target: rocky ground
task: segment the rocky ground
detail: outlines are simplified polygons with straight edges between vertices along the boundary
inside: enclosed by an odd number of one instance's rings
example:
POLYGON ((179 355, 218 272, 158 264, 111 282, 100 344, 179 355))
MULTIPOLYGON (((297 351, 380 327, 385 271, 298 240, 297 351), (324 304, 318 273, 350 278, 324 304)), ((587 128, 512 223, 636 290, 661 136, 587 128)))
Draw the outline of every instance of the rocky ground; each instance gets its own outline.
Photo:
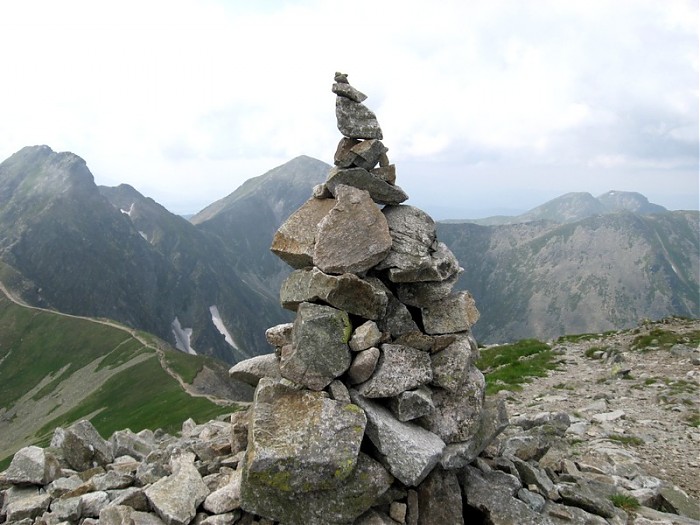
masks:
MULTIPOLYGON (((500 392, 505 396, 511 421, 533 417, 540 412, 564 412, 569 414, 572 423, 566 434, 572 460, 594 468, 605 458, 612 458, 629 469, 635 469, 676 486, 696 500, 700 500, 700 387, 700 349, 697 342, 700 331, 700 320, 669 319, 659 323, 645 323, 635 329, 584 339, 555 343, 553 347, 560 361, 559 369, 529 383, 519 392, 500 392), (666 344, 662 332, 676 334, 679 342, 666 344), (634 343, 638 337, 648 336, 643 348, 637 350, 634 343)), ((508 431, 501 439, 507 439, 508 431)))

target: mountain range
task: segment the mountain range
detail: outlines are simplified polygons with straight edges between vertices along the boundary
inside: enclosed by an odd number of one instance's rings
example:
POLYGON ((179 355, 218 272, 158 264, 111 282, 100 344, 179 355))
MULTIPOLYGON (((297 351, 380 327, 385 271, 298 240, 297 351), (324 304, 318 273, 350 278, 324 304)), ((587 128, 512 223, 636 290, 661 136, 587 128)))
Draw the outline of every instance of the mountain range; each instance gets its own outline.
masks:
MULTIPOLYGON (((0 259, 9 269, 0 278, 27 303, 77 315, 108 318, 154 334, 186 352, 210 355, 230 363, 273 350, 263 338, 266 328, 293 318, 279 306, 278 288, 291 269, 269 251, 273 235, 284 220, 311 196, 313 186, 324 181, 331 166, 304 155, 251 180, 188 220, 174 214, 129 186, 98 187, 84 160, 71 153, 56 153, 46 146, 24 147, 0 165, 0 259)), ((698 282, 700 250, 697 212, 666 210, 637 193, 612 191, 596 198, 587 193, 569 193, 516 217, 498 217, 475 221, 446 221, 438 224, 438 235, 453 251, 465 269, 457 286, 472 291, 482 315, 474 330, 480 341, 487 343, 527 337, 549 338, 572 332, 590 332, 633 326, 642 318, 660 318, 670 315, 699 316, 698 282)))

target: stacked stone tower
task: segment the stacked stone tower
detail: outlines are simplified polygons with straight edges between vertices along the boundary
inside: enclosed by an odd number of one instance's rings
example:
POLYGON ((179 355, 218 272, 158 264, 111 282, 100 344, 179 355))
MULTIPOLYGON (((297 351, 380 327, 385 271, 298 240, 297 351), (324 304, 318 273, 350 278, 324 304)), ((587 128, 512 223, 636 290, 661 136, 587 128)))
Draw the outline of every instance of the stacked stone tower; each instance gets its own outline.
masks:
POLYGON ((266 336, 277 352, 235 366, 231 375, 258 381, 248 424, 248 441, 242 477, 242 507, 250 512, 289 524, 352 523, 372 507, 391 500, 408 506, 431 472, 443 477, 472 461, 504 426, 507 420, 502 407, 485 407, 483 374, 473 365, 479 349, 469 329, 480 317, 470 293, 452 291, 462 269, 451 251, 437 239, 435 222, 422 210, 402 203, 409 197, 396 183, 396 168, 389 161, 376 115, 362 103, 367 97, 348 83, 347 75, 336 73, 332 90, 336 95, 336 117, 342 134, 327 181, 313 190, 313 196, 286 220, 274 237, 271 250, 295 269, 280 288, 281 305, 296 312, 295 322, 270 328, 266 336))

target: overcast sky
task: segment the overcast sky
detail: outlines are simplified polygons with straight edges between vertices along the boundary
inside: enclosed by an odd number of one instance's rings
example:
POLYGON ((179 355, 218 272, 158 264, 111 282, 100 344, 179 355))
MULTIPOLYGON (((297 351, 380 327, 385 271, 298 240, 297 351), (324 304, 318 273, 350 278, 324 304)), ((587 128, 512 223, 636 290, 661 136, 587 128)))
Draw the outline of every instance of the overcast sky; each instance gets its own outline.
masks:
POLYGON ((401 187, 411 196, 407 203, 422 207, 437 219, 477 217, 504 208, 523 211, 567 192, 582 191, 598 195, 610 190, 639 191, 652 201, 672 209, 698 209, 698 4, 696 0, 456 0, 251 1, 199 0, 136 1, 8 0, 0 2, 0 161, 26 145, 46 144, 57 151, 71 151, 85 159, 99 185, 130 184, 176 213, 193 213, 232 192, 243 182, 303 153, 330 163, 340 136, 335 123, 335 95, 330 91, 335 70, 348 73, 351 84, 369 96, 365 104, 376 113, 401 187))

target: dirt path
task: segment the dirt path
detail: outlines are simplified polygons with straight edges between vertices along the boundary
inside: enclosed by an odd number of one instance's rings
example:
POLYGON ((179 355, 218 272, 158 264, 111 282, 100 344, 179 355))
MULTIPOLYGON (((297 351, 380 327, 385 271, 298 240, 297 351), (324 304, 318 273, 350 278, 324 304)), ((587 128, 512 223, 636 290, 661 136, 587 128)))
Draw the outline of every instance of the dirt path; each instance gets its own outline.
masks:
POLYGON ((187 383, 168 365, 164 349, 159 346, 148 341, 138 333, 138 331, 114 321, 107 319, 100 319, 70 314, 44 308, 33 306, 26 303, 16 296, 0 281, 0 290, 10 301, 19 306, 37 311, 47 312, 53 314, 82 320, 112 327, 122 331, 126 333, 138 341, 145 347, 154 350, 161 366, 166 373, 176 380, 183 390, 192 397, 198 397, 205 398, 214 403, 220 406, 224 406, 234 404, 231 400, 224 399, 208 394, 197 392, 192 386, 187 383))
POLYGON ((642 351, 631 348, 635 337, 656 329, 684 334, 700 330, 700 320, 674 320, 669 322, 643 325, 638 328, 590 340, 554 345, 562 364, 560 369, 526 384, 521 392, 508 394, 508 409, 511 417, 521 414, 533 415, 545 411, 564 411, 586 428, 580 435, 579 449, 590 450, 612 443, 622 446, 648 474, 676 485, 700 500, 700 426, 700 350, 689 345, 672 351, 651 345, 642 351), (616 413, 609 421, 595 415, 616 413))

